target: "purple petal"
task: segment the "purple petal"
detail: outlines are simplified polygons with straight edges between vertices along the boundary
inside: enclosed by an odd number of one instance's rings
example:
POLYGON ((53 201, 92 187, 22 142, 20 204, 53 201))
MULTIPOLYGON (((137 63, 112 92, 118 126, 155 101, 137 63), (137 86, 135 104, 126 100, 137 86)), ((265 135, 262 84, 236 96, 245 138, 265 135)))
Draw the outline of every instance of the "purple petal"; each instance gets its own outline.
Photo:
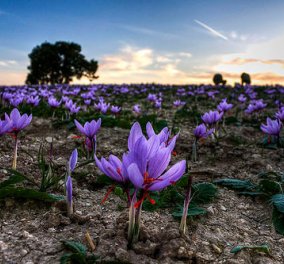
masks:
POLYGON ((136 163, 132 163, 127 169, 129 177, 129 179, 136 188, 142 189, 143 187, 144 179, 136 163))
POLYGON ((185 172, 186 168, 186 164, 185 160, 183 160, 177 163, 173 166, 164 174, 159 178, 159 181, 157 181, 153 184, 150 186, 148 190, 153 191, 157 191, 162 189, 176 182, 182 177, 185 172))
POLYGON ((135 122, 132 127, 130 131, 129 137, 128 140, 128 147, 130 151, 133 149, 136 142, 139 138, 143 136, 143 135, 140 124, 137 122, 135 122))
POLYGON ((78 153, 77 149, 74 149, 69 159, 69 168, 71 172, 73 172, 76 166, 78 157, 78 153))
POLYGON ((163 148, 163 149, 158 150, 155 156, 149 160, 148 167, 148 172, 150 176, 150 177, 155 178, 159 177, 165 170, 167 167, 170 161, 171 157, 171 150, 167 148, 163 148))

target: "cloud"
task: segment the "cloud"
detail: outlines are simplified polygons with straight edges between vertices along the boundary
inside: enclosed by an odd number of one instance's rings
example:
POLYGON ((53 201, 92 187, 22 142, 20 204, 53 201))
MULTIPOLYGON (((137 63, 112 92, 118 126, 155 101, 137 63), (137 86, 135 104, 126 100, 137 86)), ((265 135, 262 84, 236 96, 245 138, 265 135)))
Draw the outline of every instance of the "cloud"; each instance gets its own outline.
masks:
POLYGON ((98 75, 100 75, 100 81, 107 83, 118 83, 135 82, 135 83, 144 82, 176 83, 183 83, 187 77, 187 73, 180 69, 179 64, 183 58, 190 58, 192 55, 188 52, 164 53, 159 52, 147 47, 136 47, 129 45, 124 45, 117 53, 106 55, 102 57, 98 75))
POLYGON ((214 29, 206 24, 200 21, 195 19, 194 22, 198 24, 207 30, 214 36, 221 38, 225 40, 228 40, 228 37, 227 37, 218 31, 214 29))
POLYGON ((143 34, 153 36, 157 36, 167 38, 177 38, 178 36, 174 34, 162 32, 147 28, 134 26, 122 24, 115 24, 115 26, 125 30, 140 34, 143 34))
POLYGON ((16 65, 18 63, 14 60, 0 60, 0 67, 8 67, 16 65))

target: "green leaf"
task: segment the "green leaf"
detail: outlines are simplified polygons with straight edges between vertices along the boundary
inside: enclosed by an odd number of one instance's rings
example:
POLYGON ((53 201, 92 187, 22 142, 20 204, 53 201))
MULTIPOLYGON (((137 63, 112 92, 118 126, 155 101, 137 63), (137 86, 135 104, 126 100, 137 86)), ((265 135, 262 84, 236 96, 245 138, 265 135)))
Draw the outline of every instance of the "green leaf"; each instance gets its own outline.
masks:
POLYGON ((259 246, 249 246, 241 245, 235 246, 235 247, 231 249, 230 253, 234 253, 235 254, 241 251, 242 250, 246 249, 250 249, 255 251, 258 252, 262 252, 268 254, 270 254, 270 249, 269 245, 265 244, 263 244, 259 246))
POLYGON ((14 184, 19 183, 25 180, 26 178, 24 176, 20 175, 13 175, 9 177, 10 178, 6 180, 1 183, 0 184, 0 189, 8 186, 14 184))
POLYGON ((234 179, 226 178, 228 179, 223 179, 215 180, 214 183, 226 187, 236 190, 242 191, 250 191, 256 188, 256 185, 255 185, 248 180, 244 180, 234 179))
POLYGON ((211 201, 216 197, 217 192, 217 188, 214 184, 205 182, 203 183, 198 183, 193 185, 192 189, 193 193, 192 198, 192 202, 200 204, 201 203, 207 203, 211 201))
POLYGON ((73 253, 65 253, 60 259, 60 264, 69 264, 71 259, 71 257, 73 253))
MULTIPOLYGON (((206 210, 202 208, 197 206, 196 204, 192 203, 189 205, 187 217, 192 217, 200 215, 203 215, 207 213, 207 211, 206 210)), ((174 218, 182 218, 183 214, 183 206, 179 206, 172 214, 174 218)))
POLYGON ((86 255, 87 250, 86 246, 79 242, 70 240, 66 240, 62 241, 62 242, 65 248, 73 252, 74 253, 78 253, 84 255, 86 255))
POLYGON ((259 181, 259 187, 261 191, 270 194, 275 194, 281 192, 281 187, 279 183, 278 182, 267 179, 263 179, 259 181))
POLYGON ((276 209, 274 207, 272 215, 272 221, 275 229, 277 233, 282 234, 280 235, 284 235, 284 214, 280 212, 276 209))
POLYGON ((18 188, 12 187, 6 187, 1 189, 0 190, 0 199, 2 199, 8 197, 21 198, 30 199, 39 200, 47 202, 54 202, 62 200, 66 199, 62 196, 51 194, 46 193, 44 192, 40 192, 32 189, 28 189, 19 187, 18 188))
POLYGON ((284 213, 284 194, 276 194, 272 196, 271 199, 271 200, 273 204, 279 212, 284 213))

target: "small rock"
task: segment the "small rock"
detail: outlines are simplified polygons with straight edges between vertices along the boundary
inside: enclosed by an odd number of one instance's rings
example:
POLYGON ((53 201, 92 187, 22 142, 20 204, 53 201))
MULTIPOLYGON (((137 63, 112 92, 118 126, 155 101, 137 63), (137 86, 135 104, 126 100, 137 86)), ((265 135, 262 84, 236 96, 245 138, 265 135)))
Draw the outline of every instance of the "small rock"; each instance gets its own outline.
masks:
POLYGON ((221 204, 220 208, 222 211, 226 211, 227 209, 222 205, 221 204))
POLYGON ((45 139, 48 143, 52 143, 53 142, 53 138, 49 136, 50 137, 46 137, 45 139))
POLYGON ((180 258, 188 258, 189 255, 188 254, 187 250, 183 247, 179 247, 177 257, 180 258))
POLYGON ((215 212, 214 211, 213 206, 209 206, 207 209, 207 210, 210 214, 214 215, 215 212))
POLYGON ((121 248, 118 248, 115 254, 115 257, 120 261, 124 263, 126 263, 130 262, 130 260, 129 255, 127 251, 121 248))
POLYGON ((212 247, 216 253, 221 254, 222 253, 222 249, 220 249, 217 245, 213 244, 212 243, 212 247))
POLYGON ((23 249, 20 251, 20 255, 23 256, 27 255, 28 253, 28 251, 24 249, 23 249))

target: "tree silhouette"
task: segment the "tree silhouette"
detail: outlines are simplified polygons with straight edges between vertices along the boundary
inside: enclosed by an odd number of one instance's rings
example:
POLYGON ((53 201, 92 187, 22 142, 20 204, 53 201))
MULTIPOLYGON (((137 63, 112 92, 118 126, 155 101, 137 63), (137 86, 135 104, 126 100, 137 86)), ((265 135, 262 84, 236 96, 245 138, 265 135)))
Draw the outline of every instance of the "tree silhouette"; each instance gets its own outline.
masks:
POLYGON ((35 47, 29 55, 30 61, 30 66, 28 66, 29 73, 26 80, 26 84, 53 84, 70 83, 74 77, 79 79, 84 76, 91 80, 98 78, 99 77, 95 75, 98 68, 98 62, 94 60, 89 61, 85 59, 85 56, 81 54, 81 46, 72 42, 68 42, 60 41, 53 44, 46 42, 40 45, 35 47))
POLYGON ((242 73, 241 76, 241 81, 242 85, 247 84, 251 84, 251 78, 249 74, 247 73, 242 73))
POLYGON ((216 73, 213 78, 213 81, 215 85, 219 85, 220 84, 224 85, 226 84, 226 80, 223 80, 223 76, 219 73, 216 73))

